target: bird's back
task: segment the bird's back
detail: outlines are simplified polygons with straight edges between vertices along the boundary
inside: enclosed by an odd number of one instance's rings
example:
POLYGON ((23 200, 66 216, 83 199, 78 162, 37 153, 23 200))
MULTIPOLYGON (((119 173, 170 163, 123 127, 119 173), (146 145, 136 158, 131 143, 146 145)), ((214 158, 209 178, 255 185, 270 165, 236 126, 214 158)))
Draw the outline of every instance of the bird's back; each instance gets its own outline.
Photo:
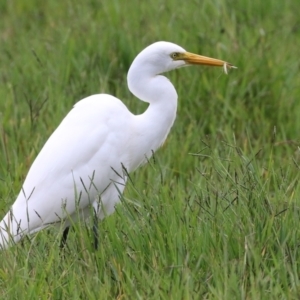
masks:
POLYGON ((76 208, 83 209, 89 205, 115 181, 122 181, 119 175, 123 174, 121 163, 129 168, 130 154, 130 137, 133 116, 122 102, 116 98, 105 94, 91 96, 78 102, 50 137, 40 152, 30 169, 18 197, 13 205, 11 210, 4 218, 0 225, 2 229, 9 226, 12 235, 19 235, 19 233, 31 233, 41 229, 49 224, 57 222, 75 213, 76 208))

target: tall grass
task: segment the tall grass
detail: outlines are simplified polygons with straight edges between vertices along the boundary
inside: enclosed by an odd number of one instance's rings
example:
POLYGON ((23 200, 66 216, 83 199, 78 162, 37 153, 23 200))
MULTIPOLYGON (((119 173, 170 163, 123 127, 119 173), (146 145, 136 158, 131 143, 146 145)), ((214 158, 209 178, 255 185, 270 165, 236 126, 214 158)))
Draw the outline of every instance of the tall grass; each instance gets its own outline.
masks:
POLYGON ((90 224, 77 224, 71 232, 64 254, 59 251, 60 231, 53 229, 45 230, 0 254, 0 299, 296 299, 300 296, 299 273, 299 176, 300 88, 299 65, 300 34, 299 3, 291 0, 241 1, 130 1, 1 1, 0 9, 0 219, 15 200, 30 166, 43 144, 75 102, 88 95, 103 92, 112 94, 121 99, 135 113, 140 113, 148 107, 133 97, 127 89, 126 73, 135 55, 146 46, 157 40, 165 40, 177 43, 189 51, 226 60, 240 68, 225 76, 219 68, 191 68, 175 71, 167 75, 176 87, 179 97, 177 120, 165 145, 148 164, 134 173, 115 213, 100 224, 100 246, 98 251, 93 250, 90 224))

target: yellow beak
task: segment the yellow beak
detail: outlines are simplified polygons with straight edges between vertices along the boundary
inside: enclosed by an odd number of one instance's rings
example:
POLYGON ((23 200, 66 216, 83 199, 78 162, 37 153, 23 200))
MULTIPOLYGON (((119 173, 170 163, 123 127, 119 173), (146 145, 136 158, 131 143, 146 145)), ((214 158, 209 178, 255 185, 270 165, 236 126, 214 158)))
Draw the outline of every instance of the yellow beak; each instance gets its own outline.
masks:
POLYGON ((225 68, 223 69, 230 68, 236 68, 236 67, 229 63, 222 60, 212 58, 195 54, 189 52, 181 53, 181 54, 179 59, 184 60, 186 63, 191 64, 201 65, 216 66, 221 66, 225 68))

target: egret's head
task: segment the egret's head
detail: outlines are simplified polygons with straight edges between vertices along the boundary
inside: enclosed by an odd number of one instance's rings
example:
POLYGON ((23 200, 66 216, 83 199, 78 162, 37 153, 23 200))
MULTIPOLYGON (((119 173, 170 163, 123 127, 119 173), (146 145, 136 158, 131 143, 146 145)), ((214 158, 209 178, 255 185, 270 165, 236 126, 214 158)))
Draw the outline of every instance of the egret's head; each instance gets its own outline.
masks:
POLYGON ((224 67, 224 71, 234 66, 224 61, 195 54, 188 52, 181 47, 175 44, 168 42, 161 41, 153 44, 144 49, 136 58, 133 63, 133 65, 138 65, 142 69, 147 70, 153 74, 159 74, 175 69, 185 66, 192 65, 198 65, 219 66, 224 67))

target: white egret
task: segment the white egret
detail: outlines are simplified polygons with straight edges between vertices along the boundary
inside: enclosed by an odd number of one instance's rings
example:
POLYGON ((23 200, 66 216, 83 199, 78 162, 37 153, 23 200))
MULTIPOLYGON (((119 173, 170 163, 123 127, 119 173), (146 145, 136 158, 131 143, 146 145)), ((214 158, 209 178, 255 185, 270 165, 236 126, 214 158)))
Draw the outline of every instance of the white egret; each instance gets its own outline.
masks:
POLYGON ((177 92, 169 80, 160 74, 168 71, 192 64, 215 66, 223 66, 225 71, 233 65, 224 61, 194 54, 188 52, 178 45, 167 42, 156 42, 143 50, 134 60, 129 70, 127 79, 130 91, 139 99, 150 104, 147 109, 142 115, 133 115, 120 100, 110 95, 104 94, 93 95, 78 102, 64 119, 45 144, 33 163, 16 200, 0 224, 0 248, 5 248, 19 241, 24 235, 31 234, 51 225, 62 225, 66 229, 64 235, 65 239, 71 223, 79 218, 86 219, 90 214, 91 206, 99 220, 113 212, 125 187, 127 175, 149 159, 153 153, 163 144, 175 120, 177 105, 177 92))

